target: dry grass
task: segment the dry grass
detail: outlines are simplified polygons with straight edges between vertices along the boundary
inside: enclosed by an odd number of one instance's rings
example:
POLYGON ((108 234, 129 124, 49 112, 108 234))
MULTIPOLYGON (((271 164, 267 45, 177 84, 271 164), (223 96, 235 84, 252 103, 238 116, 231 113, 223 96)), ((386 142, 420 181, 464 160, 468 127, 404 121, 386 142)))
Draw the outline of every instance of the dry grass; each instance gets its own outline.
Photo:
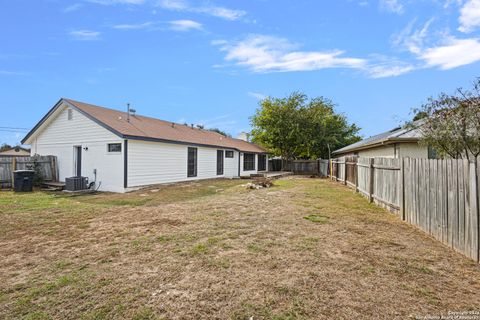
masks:
POLYGON ((326 180, 294 178, 277 181, 273 189, 247 190, 239 185, 245 181, 231 180, 207 181, 139 191, 125 195, 107 194, 73 197, 42 193, 18 195, 7 192, 0 192, 0 318, 49 319, 233 319, 302 319, 403 319, 413 315, 439 314, 448 310, 471 310, 480 307, 480 266, 456 253, 343 187, 326 180))

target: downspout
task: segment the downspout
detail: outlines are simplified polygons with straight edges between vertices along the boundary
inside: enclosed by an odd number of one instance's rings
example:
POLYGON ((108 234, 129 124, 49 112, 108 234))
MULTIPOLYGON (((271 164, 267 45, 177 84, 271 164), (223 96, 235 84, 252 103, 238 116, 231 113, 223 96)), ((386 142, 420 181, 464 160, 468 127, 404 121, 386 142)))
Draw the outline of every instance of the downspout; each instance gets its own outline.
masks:
POLYGON ((124 141, 124 187, 125 189, 128 188, 128 141, 126 138, 124 141))

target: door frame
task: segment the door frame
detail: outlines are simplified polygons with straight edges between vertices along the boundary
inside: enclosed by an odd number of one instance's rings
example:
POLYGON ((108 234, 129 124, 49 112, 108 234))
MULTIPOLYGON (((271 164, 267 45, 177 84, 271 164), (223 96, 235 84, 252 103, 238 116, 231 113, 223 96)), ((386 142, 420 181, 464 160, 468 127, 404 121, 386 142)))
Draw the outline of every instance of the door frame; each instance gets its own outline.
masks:
POLYGON ((225 158, 224 160, 225 155, 225 151, 223 150, 217 150, 217 155, 216 160, 217 158, 216 165, 216 174, 219 175, 224 175, 224 166, 225 158), (221 168, 220 166, 221 163, 221 168), (220 159, 220 163, 219 161, 220 159), (219 170, 220 169, 222 170, 219 170))
POLYGON ((73 169, 73 173, 75 177, 79 177, 81 176, 82 168, 82 146, 76 145, 77 146, 73 146, 73 165, 74 163, 73 169))

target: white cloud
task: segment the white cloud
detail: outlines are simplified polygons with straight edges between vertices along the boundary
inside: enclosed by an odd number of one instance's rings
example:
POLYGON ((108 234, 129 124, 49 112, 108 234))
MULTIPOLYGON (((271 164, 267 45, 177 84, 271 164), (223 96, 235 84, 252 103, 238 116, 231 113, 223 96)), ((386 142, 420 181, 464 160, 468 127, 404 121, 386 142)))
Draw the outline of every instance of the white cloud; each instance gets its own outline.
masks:
POLYGON ((202 30, 202 24, 198 23, 198 22, 190 20, 174 20, 176 21, 171 21, 169 22, 170 26, 170 29, 176 31, 183 31, 198 30, 202 30))
POLYGON ((380 0, 379 4, 381 9, 392 13, 401 14, 404 12, 404 8, 402 4, 398 1, 400 0, 380 0))
POLYGON ((114 29, 126 30, 143 29, 148 28, 154 25, 154 23, 152 22, 144 22, 146 23, 132 24, 121 24, 113 26, 114 29))
POLYGON ((241 41, 233 43, 226 43, 220 46, 220 50, 226 52, 225 60, 230 61, 238 65, 246 67, 254 72, 276 72, 317 70, 321 69, 342 67, 347 68, 362 69, 366 64, 366 60, 355 58, 343 57, 344 52, 340 50, 320 51, 300 51, 296 50, 297 46, 285 39, 270 36, 260 35, 252 35, 241 41))
POLYGON ((205 14, 231 21, 240 19, 247 13, 242 10, 236 10, 218 6, 213 6, 209 5, 205 6, 194 6, 183 0, 162 0, 157 4, 161 7, 168 10, 182 11, 205 14))
POLYGON ((75 40, 86 41, 90 41, 99 40, 100 38, 100 32, 87 30, 75 30, 77 31, 72 31, 69 33, 71 37, 75 40))
POLYGON ((404 30, 394 37, 393 42, 395 45, 406 48, 409 51, 416 54, 420 53, 421 49, 424 45, 424 43, 428 35, 428 31, 430 26, 434 19, 428 20, 421 29, 413 30, 414 25, 416 20, 411 21, 404 30))
POLYGON ((257 100, 262 100, 266 98, 267 96, 261 93, 255 92, 248 92, 247 94, 248 96, 253 98, 257 100))
POLYGON ((79 9, 84 5, 80 3, 76 3, 74 4, 69 6, 64 9, 63 8, 63 12, 67 13, 75 11, 79 9))
POLYGON ((480 61, 480 40, 475 38, 467 39, 459 39, 451 37, 442 45, 424 49, 419 55, 419 58, 424 60, 429 67, 438 67, 443 70, 453 69, 454 68, 480 61))
POLYGON ((463 6, 460 11, 460 17, 459 19, 460 27, 457 29, 462 32, 467 33, 474 31, 476 28, 480 27, 480 0, 467 0, 463 6))
POLYGON ((480 42, 478 38, 472 38, 460 39, 449 35, 448 31, 437 33, 433 35, 429 34, 429 28, 434 19, 429 19, 421 29, 414 30, 413 27, 415 21, 411 22, 400 34, 395 37, 393 43, 406 49, 422 62, 421 68, 437 67, 443 70, 450 69, 480 61, 480 42))
POLYGON ((189 7, 189 5, 185 2, 187 1, 179 0, 162 0, 157 4, 161 7, 165 9, 174 10, 179 10, 179 11, 188 9, 189 7))
POLYGON ((121 4, 136 5, 140 5, 145 3, 145 0, 86 0, 89 2, 104 5, 112 5, 121 4))
POLYGON ((392 62, 390 63, 386 63, 371 65, 368 67, 367 72, 372 78, 382 78, 399 76, 407 73, 412 71, 416 69, 415 66, 406 63, 396 62, 392 62))
POLYGON ((22 76, 27 74, 25 72, 11 71, 4 70, 0 70, 0 75, 11 76, 22 76))
POLYGON ((212 7, 202 7, 197 9, 197 11, 203 13, 220 18, 227 20, 231 20, 231 21, 240 19, 242 17, 246 14, 246 12, 242 10, 235 10, 222 7, 218 7, 214 6, 212 7))

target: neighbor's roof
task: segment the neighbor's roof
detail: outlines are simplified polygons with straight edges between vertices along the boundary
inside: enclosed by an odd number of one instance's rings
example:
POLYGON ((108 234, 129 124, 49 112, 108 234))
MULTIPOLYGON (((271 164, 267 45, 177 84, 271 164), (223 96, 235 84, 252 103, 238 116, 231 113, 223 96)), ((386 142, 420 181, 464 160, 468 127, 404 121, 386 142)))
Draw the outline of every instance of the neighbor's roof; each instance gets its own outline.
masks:
POLYGON ((25 148, 18 146, 16 146, 9 149, 2 151, 0 151, 0 156, 17 156, 20 154, 26 155, 30 155, 30 149, 25 148))
POLYGON ((400 142, 418 142, 421 137, 421 133, 418 128, 421 124, 421 120, 418 120, 410 126, 398 127, 386 132, 378 134, 353 144, 349 145, 345 147, 334 151, 333 154, 341 154, 354 151, 376 147, 381 145, 385 145, 400 142))
POLYGON ((226 137, 218 133, 185 125, 139 115, 130 115, 130 120, 128 123, 126 112, 106 108, 69 99, 61 99, 55 106, 30 132, 22 141, 26 141, 57 108, 64 103, 70 107, 78 111, 119 136, 126 139, 130 139, 154 141, 179 143, 236 149, 243 152, 265 153, 266 150, 252 143, 237 139, 226 137))

